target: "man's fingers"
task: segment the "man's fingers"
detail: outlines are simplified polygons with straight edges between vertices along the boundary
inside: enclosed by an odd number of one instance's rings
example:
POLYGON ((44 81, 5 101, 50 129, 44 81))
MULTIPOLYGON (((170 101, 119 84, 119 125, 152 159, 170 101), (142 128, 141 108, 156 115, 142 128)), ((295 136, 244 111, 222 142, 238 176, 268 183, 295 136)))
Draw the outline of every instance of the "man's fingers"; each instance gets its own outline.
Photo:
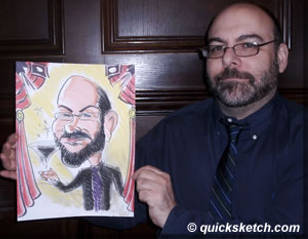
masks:
POLYGON ((16 146, 15 144, 13 145, 8 142, 7 142, 3 145, 2 149, 2 153, 0 154, 4 155, 9 156, 14 156, 15 154, 16 146))
MULTIPOLYGON (((161 181, 162 179, 167 180, 169 176, 168 175, 168 174, 152 166, 145 166, 141 168, 140 168, 134 173, 133 178, 133 179, 137 181, 142 178, 145 179, 147 179, 157 181, 157 180, 161 181)), ((162 181, 161 183, 163 183, 162 181)))
POLYGON ((16 151, 15 153, 16 148, 16 144, 18 137, 19 136, 15 133, 9 136, 3 146, 1 151, 0 156, 2 163, 2 164, 5 169, 5 170, 0 171, 0 176, 8 178, 15 179, 15 181, 17 177, 16 174, 16 151))
POLYGON ((159 190, 161 188, 161 184, 160 184, 159 180, 155 180, 157 181, 141 178, 136 181, 136 190, 139 192, 143 190, 152 191, 154 192, 159 190))
POLYGON ((17 134, 16 133, 11 135, 10 135, 7 140, 3 145, 2 149, 2 153, 6 153, 16 149, 16 142, 18 138, 17 134))
POLYGON ((4 154, 9 154, 11 150, 11 145, 7 142, 3 145, 2 152, 4 154))
POLYGON ((148 206, 153 206, 153 193, 151 191, 147 190, 143 190, 138 193, 139 200, 148 204, 148 206))
POLYGON ((145 190, 150 192, 151 193, 156 193, 160 191, 167 186, 170 182, 170 180, 169 175, 163 172, 162 171, 151 166, 144 166, 136 171, 133 177, 136 182, 136 188, 139 193, 145 190))
POLYGON ((13 179, 16 180, 17 178, 16 171, 2 170, 4 171, 0 171, 0 176, 13 179))
POLYGON ((133 179, 137 181, 141 179, 156 180, 154 179, 161 176, 159 175, 158 174, 151 171, 146 170, 142 170, 140 171, 139 171, 135 174, 133 175, 133 179))
POLYGON ((154 166, 146 165, 148 166, 144 166, 138 169, 134 174, 135 177, 138 177, 141 173, 146 172, 158 174, 165 174, 165 173, 157 168, 153 167, 154 166))
POLYGON ((1 153, 0 156, 2 160, 2 163, 5 169, 10 170, 16 170, 16 166, 15 153, 12 155, 11 153, 10 155, 3 153, 1 153))
POLYGON ((15 134, 11 134, 8 138, 8 142, 13 145, 15 145, 18 138, 18 137, 17 133, 13 133, 15 134))
POLYGON ((138 193, 139 200, 146 203, 149 207, 149 214, 151 219, 153 223, 160 227, 163 227, 171 210, 176 204, 174 197, 170 175, 152 166, 144 166, 136 171, 133 176, 133 178, 136 182, 136 189, 138 193))
POLYGON ((4 152, 8 152, 12 150, 15 150, 16 148, 16 142, 18 138, 16 133, 14 134, 9 136, 7 140, 3 146, 2 151, 4 152))

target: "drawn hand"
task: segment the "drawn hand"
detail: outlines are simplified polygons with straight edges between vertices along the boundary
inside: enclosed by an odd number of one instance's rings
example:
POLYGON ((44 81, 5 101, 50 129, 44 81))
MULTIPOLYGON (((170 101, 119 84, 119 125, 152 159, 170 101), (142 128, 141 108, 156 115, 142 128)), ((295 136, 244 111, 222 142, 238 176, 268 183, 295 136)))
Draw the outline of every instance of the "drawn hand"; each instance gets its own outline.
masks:
POLYGON ((174 197, 170 175, 154 167, 150 166, 144 166, 136 171, 133 176, 133 179, 136 180, 136 187, 140 200, 148 204, 149 208, 149 214, 151 219, 153 223, 162 228, 165 224, 167 219, 170 212, 176 204, 174 197))
POLYGON ((4 144, 0 155, 3 167, 5 169, 0 171, 0 176, 8 178, 15 179, 15 181, 17 176, 16 171, 16 144, 18 137, 19 136, 15 133, 14 133, 10 135, 7 140, 4 144))
POLYGON ((54 170, 52 169, 48 169, 50 170, 40 172, 40 176, 47 182, 53 184, 55 184, 60 181, 60 180, 58 176, 54 170))

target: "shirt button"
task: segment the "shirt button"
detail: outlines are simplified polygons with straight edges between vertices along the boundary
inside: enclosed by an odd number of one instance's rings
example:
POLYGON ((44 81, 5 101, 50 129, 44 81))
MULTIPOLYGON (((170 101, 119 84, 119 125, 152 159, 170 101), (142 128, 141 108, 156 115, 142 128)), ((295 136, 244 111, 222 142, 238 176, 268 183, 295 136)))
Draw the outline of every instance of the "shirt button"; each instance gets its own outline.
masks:
POLYGON ((253 140, 257 140, 258 136, 257 138, 257 135, 254 134, 252 137, 253 140))

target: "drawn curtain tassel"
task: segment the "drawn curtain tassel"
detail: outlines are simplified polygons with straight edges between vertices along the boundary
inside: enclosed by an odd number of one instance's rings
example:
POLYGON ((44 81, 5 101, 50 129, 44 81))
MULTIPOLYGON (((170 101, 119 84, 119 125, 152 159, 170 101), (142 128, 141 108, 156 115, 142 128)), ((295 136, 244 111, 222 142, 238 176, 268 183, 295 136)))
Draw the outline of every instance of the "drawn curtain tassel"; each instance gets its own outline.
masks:
MULTIPOLYGON (((21 72, 15 74, 16 88, 16 131, 19 137, 18 138, 16 150, 17 170, 17 216, 20 217, 26 214, 27 209, 26 208, 34 205, 34 199, 40 196, 40 192, 36 183, 33 172, 28 151, 24 125, 24 115, 23 111, 31 105, 30 99, 29 99, 24 80, 22 76, 23 72, 21 72)), ((40 77, 38 81, 34 84, 37 89, 41 87, 45 80, 45 77, 42 81, 43 76, 47 77, 47 64, 42 63, 38 65, 42 66, 43 75, 38 77, 40 77)), ((33 69, 30 74, 28 74, 27 78, 33 75, 33 69)), ((37 76, 31 78, 31 81, 38 79, 37 76)), ((28 65, 32 70, 33 66, 28 65)))
POLYGON ((40 192, 37 186, 34 178, 31 164, 27 148, 23 118, 23 114, 21 110, 18 110, 17 113, 16 128, 19 135, 17 143, 17 150, 16 154, 18 165, 21 165, 17 172, 18 182, 17 193, 19 197, 18 204, 17 208, 21 211, 18 211, 18 216, 23 216, 26 212, 25 206, 28 207, 33 206, 34 202, 33 200, 39 196, 40 192), (20 201, 20 200, 22 200, 22 206, 20 201))

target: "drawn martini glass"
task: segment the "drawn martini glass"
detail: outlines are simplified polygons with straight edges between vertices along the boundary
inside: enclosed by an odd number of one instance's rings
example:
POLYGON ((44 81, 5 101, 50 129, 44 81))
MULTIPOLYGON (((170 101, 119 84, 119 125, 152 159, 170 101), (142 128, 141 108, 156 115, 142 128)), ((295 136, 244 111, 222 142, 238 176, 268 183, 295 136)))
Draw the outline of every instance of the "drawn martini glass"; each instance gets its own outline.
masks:
POLYGON ((30 144, 29 147, 33 149, 35 153, 39 156, 41 164, 41 167, 44 169, 48 169, 48 162, 50 158, 57 150, 56 146, 53 140, 39 140, 41 141, 37 141, 30 144))

